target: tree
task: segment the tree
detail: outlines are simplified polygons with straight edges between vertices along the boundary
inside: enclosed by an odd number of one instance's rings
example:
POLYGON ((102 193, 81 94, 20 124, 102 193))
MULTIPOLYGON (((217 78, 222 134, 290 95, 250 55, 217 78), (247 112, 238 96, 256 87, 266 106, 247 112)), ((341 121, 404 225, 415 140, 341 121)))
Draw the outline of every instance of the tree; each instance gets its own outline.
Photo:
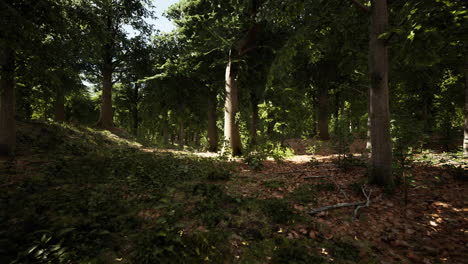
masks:
POLYGON ((14 71, 15 65, 15 51, 10 47, 5 44, 1 48, 1 53, 0 64, 1 70, 0 91, 1 95, 0 110, 0 155, 8 155, 13 153, 15 148, 16 138, 15 106, 15 79, 14 71))
POLYGON ((93 0, 88 3, 89 15, 89 22, 92 26, 94 39, 93 44, 97 52, 96 56, 100 58, 94 63, 98 65, 102 84, 102 100, 100 115, 97 125, 105 129, 109 129, 113 127, 112 91, 112 87, 115 80, 114 71, 120 64, 125 55, 123 52, 126 41, 126 35, 122 28, 123 24, 130 24, 134 29, 148 33, 149 28, 144 18, 153 16, 148 9, 151 3, 147 0, 93 0))
POLYGON ((16 60, 17 54, 22 52, 28 55, 36 48, 53 29, 59 25, 57 22, 60 15, 60 10, 61 6, 54 1, 50 0, 42 0, 31 3, 23 0, 17 1, 0 1, 0 15, 2 19, 0 26, 0 94, 1 98, 0 115, 0 155, 4 155, 13 154, 16 145, 15 94, 15 79, 16 75, 15 70, 20 63, 16 60))
POLYGON ((468 42, 465 42, 465 55, 464 53, 465 60, 464 67, 465 87, 465 97, 464 116, 464 147, 463 145, 464 152, 464 156, 468 158, 468 42))
POLYGON ((370 93, 370 105, 369 109, 372 153, 370 165, 369 182, 381 185, 393 185, 392 166, 392 151, 390 131, 389 91, 388 84, 388 50, 386 40, 380 36, 388 31, 388 15, 387 0, 372 0, 370 8, 366 7, 357 0, 352 0, 356 5, 367 13, 370 13, 370 20, 369 63, 370 93))

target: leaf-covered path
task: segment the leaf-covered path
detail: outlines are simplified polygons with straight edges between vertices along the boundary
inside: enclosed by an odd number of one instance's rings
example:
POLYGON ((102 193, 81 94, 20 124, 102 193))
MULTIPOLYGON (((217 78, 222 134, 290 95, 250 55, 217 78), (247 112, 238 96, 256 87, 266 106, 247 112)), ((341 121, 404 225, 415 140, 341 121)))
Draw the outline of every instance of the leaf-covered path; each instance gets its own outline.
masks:
MULTIPOLYGON (((407 174, 413 175, 407 190, 407 199, 405 203, 405 188, 401 186, 391 193, 374 186, 368 186, 372 191, 370 207, 359 210, 359 219, 353 220, 354 207, 344 208, 322 212, 313 217, 318 224, 291 226, 285 225, 277 228, 287 237, 291 239, 305 238, 326 240, 338 237, 352 238, 356 244, 361 245, 360 258, 378 257, 382 263, 464 263, 468 257, 466 252, 468 232, 467 203, 468 194, 467 183, 456 179, 446 171, 438 167, 417 165, 407 174)), ((346 202, 355 202, 365 200, 360 188, 366 181, 366 169, 361 167, 353 167, 343 171, 330 162, 337 157, 327 156, 318 157, 320 164, 310 164, 310 156, 296 156, 282 163, 267 161, 263 170, 259 172, 253 172, 245 165, 240 165, 240 175, 227 186, 229 193, 240 194, 244 197, 269 198, 285 199, 301 193, 301 189, 310 190, 309 194, 302 194, 306 197, 294 202, 293 207, 296 211, 308 212, 314 208, 346 202)))

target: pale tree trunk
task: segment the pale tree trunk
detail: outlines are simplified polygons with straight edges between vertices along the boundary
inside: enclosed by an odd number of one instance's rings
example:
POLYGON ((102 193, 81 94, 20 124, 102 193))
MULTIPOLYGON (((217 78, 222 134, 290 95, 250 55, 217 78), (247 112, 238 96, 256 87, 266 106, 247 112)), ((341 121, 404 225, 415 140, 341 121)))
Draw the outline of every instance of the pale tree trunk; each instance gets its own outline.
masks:
POLYGON ((371 10, 371 26, 369 52, 369 67, 371 83, 370 99, 371 129, 371 142, 372 146, 371 169, 369 176, 369 182, 380 185, 393 185, 392 170, 391 166, 392 162, 392 155, 390 131, 389 97, 388 80, 388 50, 384 39, 377 38, 388 29, 388 19, 387 0, 373 0, 371 10))
POLYGON ((97 126, 106 129, 111 129, 113 126, 113 122, 112 99, 112 71, 113 73, 112 59, 109 55, 104 58, 104 63, 102 75, 103 75, 102 86, 103 84, 102 91, 102 100, 100 116, 97 126))
POLYGON ((1 65, 0 80, 0 93, 1 99, 0 104, 0 155, 13 155, 14 153, 16 142, 16 132, 15 109, 15 92, 14 94, 15 86, 15 51, 8 47, 3 48, 0 60, 1 65))
POLYGON ((330 139, 329 130, 329 125, 328 104, 328 87, 326 87, 326 85, 321 84, 319 88, 318 89, 318 126, 319 138, 322 140, 328 140, 330 139))
POLYGON ((464 115, 465 119, 464 124, 464 157, 468 157, 468 43, 466 43, 465 46, 465 63, 464 67, 465 81, 465 111, 464 115))
MULTIPOLYGON (((225 101, 224 134, 224 139, 226 143, 230 146, 233 156, 237 156, 241 155, 242 149, 238 124, 236 120, 236 116, 239 111, 238 106, 238 89, 237 85, 235 64, 232 62, 232 58, 230 53, 228 64, 226 68, 225 83, 226 97, 225 101)), ((225 151, 227 146, 223 146, 223 152, 225 151)))
POLYGON ((216 114, 217 104, 216 93, 211 91, 209 91, 208 98, 208 114, 207 112, 208 118, 208 145, 209 143, 208 150, 211 152, 217 152, 218 148, 218 132, 216 122, 217 121, 216 114))
POLYGON ((54 103, 55 121, 60 123, 65 122, 65 98, 64 94, 63 89, 64 88, 60 87, 58 88, 57 88, 55 101, 54 103))
POLYGON ((252 118, 252 121, 250 133, 250 148, 254 148, 257 144, 257 134, 259 123, 259 108, 258 106, 259 100, 256 95, 252 92, 251 95, 252 118))

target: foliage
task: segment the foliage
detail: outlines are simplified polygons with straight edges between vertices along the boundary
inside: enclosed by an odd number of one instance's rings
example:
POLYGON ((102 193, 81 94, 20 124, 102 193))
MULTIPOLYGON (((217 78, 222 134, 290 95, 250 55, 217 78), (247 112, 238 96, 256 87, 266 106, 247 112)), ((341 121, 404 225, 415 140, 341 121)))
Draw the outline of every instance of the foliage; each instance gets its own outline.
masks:
POLYGON ((296 264, 317 263, 317 264, 322 263, 326 263, 325 258, 324 260, 321 256, 315 255, 314 256, 312 248, 304 241, 300 240, 289 240, 286 239, 278 241, 278 249, 274 253, 272 260, 272 263, 292 263, 296 264))
POLYGON ((270 218, 273 223, 284 224, 293 221, 295 217, 292 211, 291 207, 288 202, 282 199, 266 199, 261 201, 261 210, 266 216, 270 218))
POLYGON ((266 160, 267 156, 265 153, 263 153, 255 151, 252 151, 247 153, 243 155, 243 160, 252 170, 256 171, 260 171, 263 167, 263 162, 266 160))

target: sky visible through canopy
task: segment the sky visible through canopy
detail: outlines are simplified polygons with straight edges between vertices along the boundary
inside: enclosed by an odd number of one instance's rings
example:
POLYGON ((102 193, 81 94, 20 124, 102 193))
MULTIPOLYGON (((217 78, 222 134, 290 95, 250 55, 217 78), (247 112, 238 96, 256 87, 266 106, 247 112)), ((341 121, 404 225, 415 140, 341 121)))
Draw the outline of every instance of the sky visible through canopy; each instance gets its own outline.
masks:
MULTIPOLYGON (((153 0, 152 3, 155 7, 152 9, 155 13, 156 19, 147 19, 146 21, 154 26, 154 28, 161 31, 162 32, 169 32, 176 28, 175 27, 173 23, 168 20, 167 18, 163 17, 163 13, 172 5, 180 1, 181 0, 153 0)), ((130 36, 134 36, 138 33, 134 30, 133 30, 131 26, 125 26, 124 28, 128 33, 130 36)))

